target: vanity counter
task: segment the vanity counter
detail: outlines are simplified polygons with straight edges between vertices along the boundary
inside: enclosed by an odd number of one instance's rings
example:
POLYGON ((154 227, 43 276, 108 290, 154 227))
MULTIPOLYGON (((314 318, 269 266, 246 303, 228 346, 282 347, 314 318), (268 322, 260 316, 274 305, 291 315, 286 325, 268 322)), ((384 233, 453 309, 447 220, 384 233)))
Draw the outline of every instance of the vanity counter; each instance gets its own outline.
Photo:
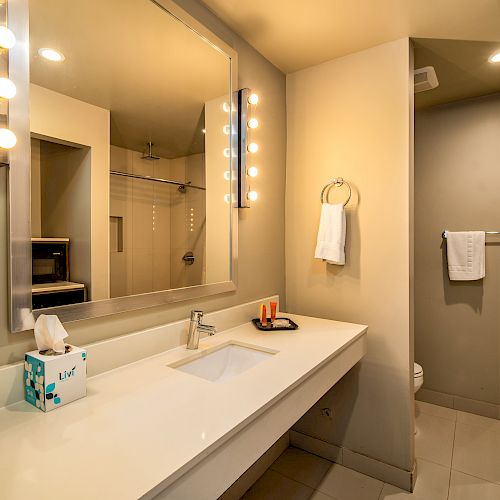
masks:
POLYGON ((73 500, 86 498, 129 499, 149 497, 170 485, 293 390, 355 343, 366 342, 366 326, 288 314, 300 326, 299 330, 269 333, 258 331, 250 322, 200 341, 200 351, 233 341, 279 352, 248 370, 223 382, 212 382, 167 366, 192 356, 196 352, 179 347, 88 379, 88 396, 48 413, 43 413, 25 402, 16 403, 0 410, 0 496, 4 499, 53 498, 57 491, 66 491, 73 500))

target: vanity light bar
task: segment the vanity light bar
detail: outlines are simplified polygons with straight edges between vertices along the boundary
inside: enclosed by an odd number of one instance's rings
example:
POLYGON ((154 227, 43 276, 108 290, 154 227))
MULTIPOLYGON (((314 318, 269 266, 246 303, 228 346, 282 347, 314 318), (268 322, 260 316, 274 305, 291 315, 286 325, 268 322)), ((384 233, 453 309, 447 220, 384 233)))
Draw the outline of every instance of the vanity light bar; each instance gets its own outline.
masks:
POLYGON ((238 150, 238 199, 237 204, 238 208, 250 208, 250 201, 256 201, 258 197, 258 193, 250 188, 249 181, 249 177, 255 177, 258 172, 257 168, 254 166, 247 167, 248 161, 248 155, 252 155, 257 153, 259 149, 259 145, 255 142, 249 142, 249 130, 257 128, 259 124, 257 119, 251 117, 251 108, 257 104, 258 100, 257 94, 251 92, 248 88, 238 90, 238 135, 239 139, 238 150))
MULTIPOLYGON (((4 50, 2 57, 6 58, 7 62, 6 66, 8 67, 8 50, 14 47, 16 43, 16 38, 13 32, 5 26, 0 26, 0 48, 4 50)), ((16 95, 16 85, 6 76, 0 78, 0 99, 4 100, 8 100, 12 98, 16 95)), ((12 148, 16 145, 17 139, 15 134, 7 128, 0 128, 0 150, 7 150, 12 148)), ((0 166, 8 166, 8 163, 2 160, 0 166)))

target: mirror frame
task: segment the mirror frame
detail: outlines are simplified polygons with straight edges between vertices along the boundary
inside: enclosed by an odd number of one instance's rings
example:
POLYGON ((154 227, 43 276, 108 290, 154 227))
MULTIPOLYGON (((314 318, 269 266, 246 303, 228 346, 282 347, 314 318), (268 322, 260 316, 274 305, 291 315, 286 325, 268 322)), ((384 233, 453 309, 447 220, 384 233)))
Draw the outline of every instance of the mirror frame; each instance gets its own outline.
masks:
POLYGON ((237 193, 238 110, 237 100, 238 72, 238 55, 236 51, 172 0, 149 0, 170 16, 182 23, 196 35, 202 38, 215 49, 228 57, 230 66, 230 91, 231 101, 230 124, 231 173, 230 238, 231 251, 229 280, 220 282, 154 292, 43 309, 32 311, 31 206, 31 163, 29 97, 30 76, 29 71, 29 0, 8 0, 9 27, 16 35, 17 43, 9 52, 9 73, 17 88, 17 95, 9 104, 9 127, 17 136, 17 146, 10 151, 9 188, 9 278, 10 316, 9 320, 11 332, 19 332, 33 328, 33 319, 44 313, 56 314, 63 323, 105 316, 129 311, 142 309, 234 291, 237 287, 238 241, 238 211, 235 200, 237 193))

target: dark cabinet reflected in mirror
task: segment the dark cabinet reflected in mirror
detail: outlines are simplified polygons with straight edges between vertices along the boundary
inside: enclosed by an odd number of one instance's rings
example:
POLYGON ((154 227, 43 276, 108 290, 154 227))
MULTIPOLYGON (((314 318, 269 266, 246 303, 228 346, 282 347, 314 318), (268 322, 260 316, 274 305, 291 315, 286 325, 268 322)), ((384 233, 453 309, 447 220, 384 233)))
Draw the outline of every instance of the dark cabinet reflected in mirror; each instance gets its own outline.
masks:
POLYGON ((30 82, 32 266, 33 272, 32 304, 34 309, 115 298, 227 281, 231 281, 231 143, 231 67, 230 58, 150 0, 88 0, 82 3, 63 0, 31 1, 30 6, 30 82))

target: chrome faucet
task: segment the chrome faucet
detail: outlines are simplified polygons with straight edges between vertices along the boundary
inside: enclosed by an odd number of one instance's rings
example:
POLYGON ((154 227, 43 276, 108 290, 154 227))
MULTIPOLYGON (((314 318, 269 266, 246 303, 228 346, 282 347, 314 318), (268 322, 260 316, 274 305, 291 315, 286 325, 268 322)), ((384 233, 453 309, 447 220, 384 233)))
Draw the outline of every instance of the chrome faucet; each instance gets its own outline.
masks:
POLYGON ((216 332, 216 327, 214 326, 202 324, 201 320, 203 316, 203 312, 198 310, 191 311, 191 316, 188 337, 187 345, 187 349, 195 350, 198 349, 200 336, 200 332, 208 333, 208 335, 214 335, 216 332))

